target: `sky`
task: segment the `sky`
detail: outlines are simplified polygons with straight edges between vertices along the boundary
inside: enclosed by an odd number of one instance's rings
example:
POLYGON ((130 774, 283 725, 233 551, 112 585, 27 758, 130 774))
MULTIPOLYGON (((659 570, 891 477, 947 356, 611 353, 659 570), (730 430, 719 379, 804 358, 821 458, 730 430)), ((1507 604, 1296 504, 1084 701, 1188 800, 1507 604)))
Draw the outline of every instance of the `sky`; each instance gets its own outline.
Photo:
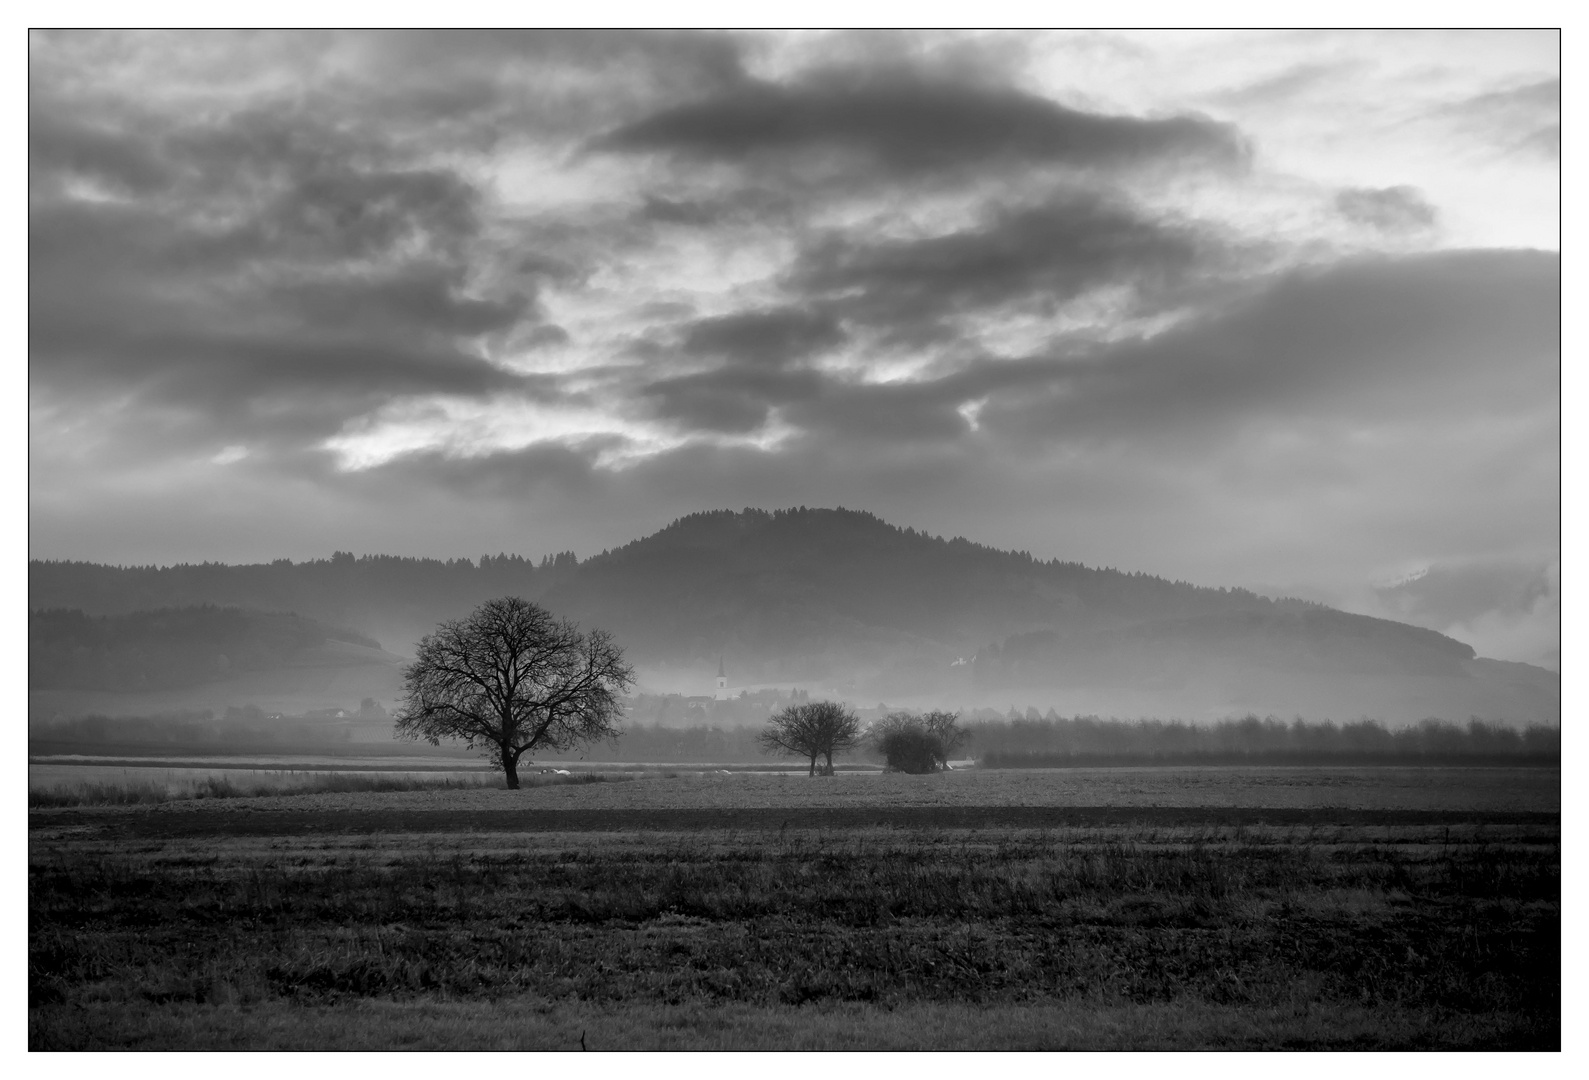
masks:
POLYGON ((323 558, 334 550, 447 557, 613 548, 700 509, 810 505, 870 510, 892 523, 1056 558, 1309 599, 1434 627, 1493 657, 1560 666, 1560 39, 1554 32, 434 33, 74 33, 28 36, 28 555, 130 564, 323 558))

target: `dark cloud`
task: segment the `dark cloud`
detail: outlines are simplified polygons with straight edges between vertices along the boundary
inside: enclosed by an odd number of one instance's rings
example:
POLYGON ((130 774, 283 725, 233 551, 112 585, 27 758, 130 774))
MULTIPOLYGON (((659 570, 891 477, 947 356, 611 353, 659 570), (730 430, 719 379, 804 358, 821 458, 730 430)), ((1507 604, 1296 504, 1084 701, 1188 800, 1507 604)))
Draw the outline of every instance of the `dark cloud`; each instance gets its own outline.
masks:
POLYGON ((698 200, 674 200, 656 196, 647 196, 640 214, 642 220, 656 223, 693 226, 714 224, 722 220, 724 213, 721 205, 698 200))
POLYGON ((773 412, 811 437, 863 443, 961 444, 972 430, 970 411, 982 436, 1024 447, 1110 441, 1219 440, 1226 424, 1262 418, 1285 422, 1348 417, 1362 422, 1419 424, 1439 416, 1493 419, 1538 415, 1554 401, 1558 361, 1559 259, 1535 252, 1459 252, 1432 256, 1365 260, 1295 273, 1226 309, 1150 337, 1101 344, 1078 341, 1049 355, 973 360, 938 378, 888 383, 860 382, 829 373, 758 366, 728 367, 646 382, 639 392, 657 414, 700 431, 738 434, 758 430, 773 412))
MULTIPOLYGON (((934 31, 901 31, 866 29, 829 31, 797 43, 784 40, 785 49, 793 43, 795 55, 804 54, 796 66, 803 70, 815 69, 818 77, 837 73, 853 82, 858 72, 897 79, 936 79, 968 84, 1011 85, 1033 60, 1041 39, 1021 33, 999 32, 976 34, 934 31)), ((1080 35, 1065 39, 1068 53, 1085 52, 1119 46, 1118 39, 1080 35)), ((1041 44, 1060 44, 1055 38, 1041 44)))
MULTIPOLYGON (((93 93, 85 72, 123 73, 147 66, 146 81, 193 91, 213 105, 244 89, 244 96, 269 96, 260 86, 290 86, 286 94, 317 114, 356 116, 389 143, 415 149, 476 151, 527 138, 587 136, 589 132, 655 108, 656 103, 713 93, 743 80, 743 41, 739 35, 700 32, 545 30, 378 31, 144 32, 137 35, 77 31, 30 34, 30 80, 35 90, 93 93)), ((98 110, 118 104, 112 94, 93 102, 98 110)))
POLYGON ((1156 220, 1122 204, 1086 194, 1061 197, 1040 206, 1001 210, 984 223, 940 236, 916 240, 882 241, 846 234, 831 235, 809 243, 789 275, 794 289, 830 300, 852 317, 890 325, 906 336, 957 313, 1030 301, 1048 312, 1094 288, 1125 285, 1143 294, 1169 289, 1224 254, 1214 237, 1194 227, 1156 220))
POLYGON ((977 379, 961 375, 959 388, 968 393, 1000 393, 982 413, 984 426, 1027 440, 1051 441, 1077 437, 1144 438, 1213 428, 1241 417, 1349 417, 1361 422, 1427 423, 1434 417, 1496 418, 1548 412, 1556 396, 1559 359, 1559 257, 1544 252, 1474 251, 1398 259, 1373 259, 1293 274, 1228 311, 1144 340, 1123 342, 1082 357, 983 367, 977 379))
POLYGON ((683 328, 682 347, 692 355, 724 358, 736 364, 779 367, 841 344, 846 337, 838 322, 830 313, 793 307, 740 312, 731 315, 694 321, 683 328))
POLYGON ((634 310, 637 317, 649 321, 666 321, 693 316, 697 310, 695 304, 674 300, 665 301, 649 301, 638 305, 634 310))
POLYGON ((164 188, 172 181, 171 167, 161 156, 157 145, 133 132, 103 123, 85 122, 82 118, 64 113, 56 103, 40 100, 31 103, 28 128, 28 149, 31 186, 36 194, 40 185, 52 188, 67 176, 91 180, 118 194, 136 194, 164 188))
POLYGON ((359 113, 384 126, 398 139, 432 149, 458 147, 475 151, 519 145, 559 146, 654 109, 657 103, 722 92, 744 80, 742 42, 737 35, 709 32, 549 30, 470 31, 456 30, 345 34, 345 50, 353 54, 363 77, 356 86, 334 88, 353 99, 327 103, 339 111, 359 113))
POLYGON ((1490 418, 1540 415, 1554 400, 1558 364, 1559 259, 1536 252, 1459 252, 1432 256, 1364 260, 1293 274, 1223 311, 1147 338, 1075 346, 1017 360, 990 358, 964 364, 952 373, 923 381, 864 383, 813 372, 725 369, 660 380, 645 386, 664 414, 710 431, 743 432, 756 429, 776 407, 785 420, 810 433, 873 442, 963 441, 971 426, 960 408, 975 404, 978 430, 1016 445, 1082 443, 1098 440, 1216 439, 1237 418, 1285 420, 1352 417, 1365 422, 1426 423, 1433 417, 1490 418))
POLYGON ((181 427, 258 439, 304 438, 306 420, 321 438, 396 397, 418 394, 482 395, 543 391, 486 360, 492 339, 531 349, 570 341, 566 328, 545 323, 538 296, 547 287, 578 287, 594 270, 588 227, 573 220, 518 227, 518 237, 495 236, 486 226, 484 193, 466 155, 498 142, 589 128, 659 99, 714 92, 742 78, 738 40, 716 34, 532 33, 41 34, 30 37, 30 371, 41 392, 81 392, 148 410, 189 409, 181 427), (141 68, 167 96, 117 93, 112 86, 141 68), (183 104, 188 89, 204 90, 202 109, 183 104))
POLYGON ((957 411, 965 399, 958 378, 922 383, 886 384, 847 383, 831 378, 823 381, 822 392, 785 410, 784 416, 819 440, 834 440, 835 445, 856 445, 874 448, 893 444, 918 451, 925 446, 956 447, 969 430, 966 418, 957 411))
POLYGON ((1352 223, 1391 233, 1414 231, 1431 228, 1435 225, 1438 215, 1435 207, 1426 200, 1418 189, 1407 185, 1385 188, 1349 188, 1338 193, 1334 201, 1335 209, 1352 223))
MULTIPOLYGON (((365 338, 389 335, 413 340, 418 336, 440 339, 472 338, 514 327, 533 307, 533 299, 522 294, 496 299, 473 298, 463 293, 455 275, 445 266, 420 264, 401 267, 393 272, 357 280, 297 282, 285 285, 274 293, 309 329, 346 332, 365 338)), ((537 335, 546 341, 560 337, 554 326, 537 335)))
POLYGON ((831 333, 833 324, 802 311, 759 312, 687 324, 705 353, 732 354, 741 362, 680 376, 646 377, 647 368, 615 372, 649 414, 696 433, 745 434, 761 429, 775 413, 801 437, 829 440, 835 445, 963 446, 973 431, 1013 448, 1112 441, 1219 441, 1229 423, 1265 418, 1286 422, 1351 417, 1363 422, 1420 424, 1440 416, 1476 419, 1539 415, 1555 399, 1559 262, 1553 255, 1527 252, 1461 252, 1434 256, 1365 260, 1292 274, 1224 310, 1153 336, 1103 344, 1078 341, 1046 355, 972 360, 939 377, 888 383, 863 382, 831 373, 778 366, 811 345, 812 327, 831 333), (759 348, 763 363, 745 362, 759 348))
MULTIPOLYGON (((34 74, 30 319, 32 364, 40 387, 133 391, 129 401, 203 411, 191 423, 251 438, 326 436, 402 395, 546 393, 484 359, 489 339, 526 349, 574 343, 565 327, 546 324, 539 296, 545 288, 580 289, 616 250, 611 228, 569 218, 539 222, 496 256, 485 230, 485 196, 466 170, 437 152, 468 145, 435 129, 475 125, 488 143, 518 110, 515 78, 559 94, 596 82, 611 109, 631 108, 639 85, 663 99, 694 94, 699 104, 661 112, 613 137, 614 146, 680 132, 712 142, 712 110, 767 119, 767 145, 823 144, 865 149, 888 168, 909 171, 977 157, 1110 165, 1180 157, 1229 158, 1241 144, 1231 129, 1191 117, 1148 120, 1087 114, 974 78, 978 61, 968 53, 956 83, 923 78, 896 65, 868 78, 837 73, 783 88, 744 80, 741 40, 714 35, 396 35, 206 36, 174 65, 184 79, 223 78, 212 57, 230 54, 239 74, 279 64, 305 73, 305 86, 290 95, 252 95, 197 113, 119 103, 64 75, 90 55, 109 65, 134 63, 142 46, 117 36, 49 37, 34 74), (334 59, 356 76, 316 83, 307 72, 334 59), (109 197, 83 198, 85 182, 109 197)), ((775 368, 806 360, 847 342, 841 313, 892 333, 932 336, 939 316, 1033 299, 1051 307, 1094 285, 1173 279, 1194 258, 1192 234, 1083 197, 996 215, 981 227, 913 243, 879 243, 858 232, 811 242, 788 276, 791 303, 645 331, 635 347, 655 357, 635 399, 671 421, 722 433, 754 430, 777 408, 818 398, 828 403, 814 424, 856 414, 841 386, 808 375, 766 380, 709 372, 657 377, 653 363, 699 360, 775 368)), ((775 220, 791 206, 775 185, 737 185, 701 200, 653 194, 642 214, 653 222, 703 228, 775 220)), ((590 117, 559 105, 563 122, 590 117)))
POLYGON ((581 84, 600 83, 604 91, 598 97, 625 99, 631 87, 642 87, 650 96, 671 96, 735 86, 744 81, 744 40, 738 35, 717 32, 553 29, 549 30, 484 30, 394 31, 376 35, 349 35, 373 60, 370 82, 380 84, 391 78, 399 89, 417 86, 433 92, 441 88, 458 88, 459 76, 481 78, 487 75, 530 76, 531 85, 542 88, 560 74, 576 76, 581 84))
POLYGON ((682 195, 674 197, 653 193, 646 196, 637 214, 639 221, 652 226, 681 226, 685 228, 767 226, 797 227, 800 222, 801 202, 790 192, 758 184, 750 183, 717 190, 703 196, 682 195))
POLYGON ((1234 128, 1197 115, 1146 118, 1088 113, 1010 88, 924 79, 901 73, 826 72, 800 84, 748 83, 716 97, 670 108, 611 132, 593 144, 598 149, 621 152, 657 151, 705 160, 741 161, 762 154, 786 155, 841 150, 866 154, 891 171, 904 174, 1020 163, 1052 163, 1084 168, 1124 166, 1164 160, 1205 160, 1226 165, 1242 161, 1247 150, 1234 128))
POLYGON ((822 377, 810 371, 785 371, 744 367, 731 367, 705 372, 653 380, 639 390, 657 416, 698 432, 741 434, 754 431, 765 423, 772 408, 786 403, 808 399, 821 392, 822 377))
POLYGON ((516 345, 528 350, 536 350, 552 346, 565 345, 571 341, 569 333, 563 328, 554 324, 542 324, 533 327, 515 338, 516 345))
POLYGON ((444 68, 450 72, 490 71, 520 63, 571 68, 605 77, 641 68, 684 72, 692 81, 734 82, 743 77, 742 44, 735 35, 715 32, 651 30, 526 29, 458 30, 399 30, 374 34, 358 33, 341 35, 369 52, 377 62, 377 76, 410 73, 415 66, 444 68))
POLYGON ((957 409, 966 398, 959 379, 895 384, 863 383, 812 370, 778 371, 728 368, 651 381, 640 391, 655 415, 699 433, 742 435, 759 431, 774 414, 793 429, 796 441, 834 439, 836 445, 861 444, 874 447, 892 444, 917 447, 938 442, 950 447, 968 431, 967 422, 957 409))
POLYGON ((479 191, 460 172, 418 161, 368 133, 348 132, 287 102, 185 118, 112 111, 87 130, 59 100, 44 104, 29 157, 33 183, 29 244, 30 371, 40 389, 122 395, 142 409, 190 409, 182 427, 253 440, 334 434, 349 419, 405 394, 436 393, 477 395, 522 388, 523 382, 485 359, 478 342, 539 320, 534 282, 511 282, 482 294, 472 282, 482 236, 479 191), (95 184, 106 196, 85 198, 73 186, 95 184))

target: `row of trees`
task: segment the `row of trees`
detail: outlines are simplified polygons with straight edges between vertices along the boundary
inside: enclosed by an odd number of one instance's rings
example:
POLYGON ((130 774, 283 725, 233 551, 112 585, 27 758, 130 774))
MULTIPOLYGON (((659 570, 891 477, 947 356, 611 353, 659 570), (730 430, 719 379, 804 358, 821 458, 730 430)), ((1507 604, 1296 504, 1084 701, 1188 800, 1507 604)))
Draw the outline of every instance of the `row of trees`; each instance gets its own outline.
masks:
POLYGON ((772 716, 758 738, 761 746, 767 752, 808 758, 810 765, 809 775, 817 775, 817 758, 823 758, 822 774, 833 774, 833 754, 868 743, 884 757, 889 768, 910 773, 930 773, 947 767, 952 755, 963 743, 967 734, 959 728, 957 714, 937 711, 921 715, 904 712, 893 713, 864 730, 855 714, 838 703, 824 701, 787 707, 772 716))
MULTIPOLYGON (((414 662, 405 669, 404 701, 394 718, 398 735, 439 745, 445 738, 484 750, 504 773, 508 788, 518 788, 517 765, 531 751, 558 751, 617 736, 624 694, 632 687, 635 673, 610 635, 600 630, 585 631, 534 603, 514 596, 482 603, 467 619, 446 622, 420 641, 414 662)), ((808 758, 812 776, 821 757, 823 774, 833 773, 833 755, 870 739, 893 768, 918 773, 943 769, 964 738, 954 713, 892 714, 864 733, 855 714, 838 703, 823 701, 792 704, 772 714, 758 740, 765 750, 808 758)))
POLYGON ((1522 730, 1473 718, 1461 726, 1432 718, 1394 731, 1367 718, 1346 723, 1286 721, 1250 716, 1205 724, 1147 719, 1129 721, 1085 716, 973 723, 972 728, 981 765, 998 768, 1142 764, 1391 764, 1472 764, 1546 762, 1560 760, 1560 730, 1535 725, 1522 730))

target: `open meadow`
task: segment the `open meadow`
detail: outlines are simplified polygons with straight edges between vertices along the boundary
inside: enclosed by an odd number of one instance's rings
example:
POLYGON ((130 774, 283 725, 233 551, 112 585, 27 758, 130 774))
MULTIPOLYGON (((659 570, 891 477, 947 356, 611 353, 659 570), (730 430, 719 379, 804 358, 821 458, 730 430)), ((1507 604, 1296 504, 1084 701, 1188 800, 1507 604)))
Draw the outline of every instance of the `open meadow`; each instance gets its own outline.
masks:
POLYGON ((179 799, 146 805, 35 808, 30 813, 29 1046, 44 1048, 1142 1048, 1556 1048, 1560 1041, 1560 771, 1553 768, 1129 768, 804 776, 675 771, 606 782, 179 799))

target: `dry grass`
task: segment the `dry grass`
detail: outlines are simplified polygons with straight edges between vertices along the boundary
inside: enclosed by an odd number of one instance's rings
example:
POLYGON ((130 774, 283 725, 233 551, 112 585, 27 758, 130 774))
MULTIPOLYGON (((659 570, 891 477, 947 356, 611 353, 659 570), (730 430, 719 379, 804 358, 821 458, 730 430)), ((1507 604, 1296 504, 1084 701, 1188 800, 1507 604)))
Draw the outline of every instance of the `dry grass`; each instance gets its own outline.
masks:
POLYGON ((594 1048, 841 1047, 941 1048, 1196 1047, 1553 1048, 1560 1043, 1560 831, 1554 826, 1477 824, 1322 828, 1114 825, 1072 830, 872 828, 667 832, 216 837, 130 842, 122 835, 35 833, 30 850, 30 1043, 32 1047, 572 1047, 584 1029, 594 1048))
MULTIPOLYGON (((47 809, 68 807, 153 805, 186 800, 252 799, 307 795, 412 792, 459 792, 506 789, 503 779, 490 773, 467 777, 295 771, 251 774, 247 779, 211 775, 176 781, 138 780, 72 783, 29 791, 29 808, 47 809)), ((520 777, 522 788, 597 783, 630 777, 621 774, 612 778, 603 773, 581 772, 567 775, 531 773, 520 777)))
POLYGON ((30 1012, 29 1045, 33 1049, 380 1050, 659 1051, 702 1050, 1174 1050, 1189 1046, 1230 1050, 1425 1048, 1463 1050, 1514 1046, 1518 1017, 1462 1017, 1445 1010, 1316 1003, 1295 995, 1268 1007, 1241 1012, 1200 1003, 976 1005, 928 1003, 759 1006, 738 1003, 623 1006, 517 997, 486 1001, 358 999, 333 1004, 168 1004, 89 1002, 78 1011, 30 1012))

